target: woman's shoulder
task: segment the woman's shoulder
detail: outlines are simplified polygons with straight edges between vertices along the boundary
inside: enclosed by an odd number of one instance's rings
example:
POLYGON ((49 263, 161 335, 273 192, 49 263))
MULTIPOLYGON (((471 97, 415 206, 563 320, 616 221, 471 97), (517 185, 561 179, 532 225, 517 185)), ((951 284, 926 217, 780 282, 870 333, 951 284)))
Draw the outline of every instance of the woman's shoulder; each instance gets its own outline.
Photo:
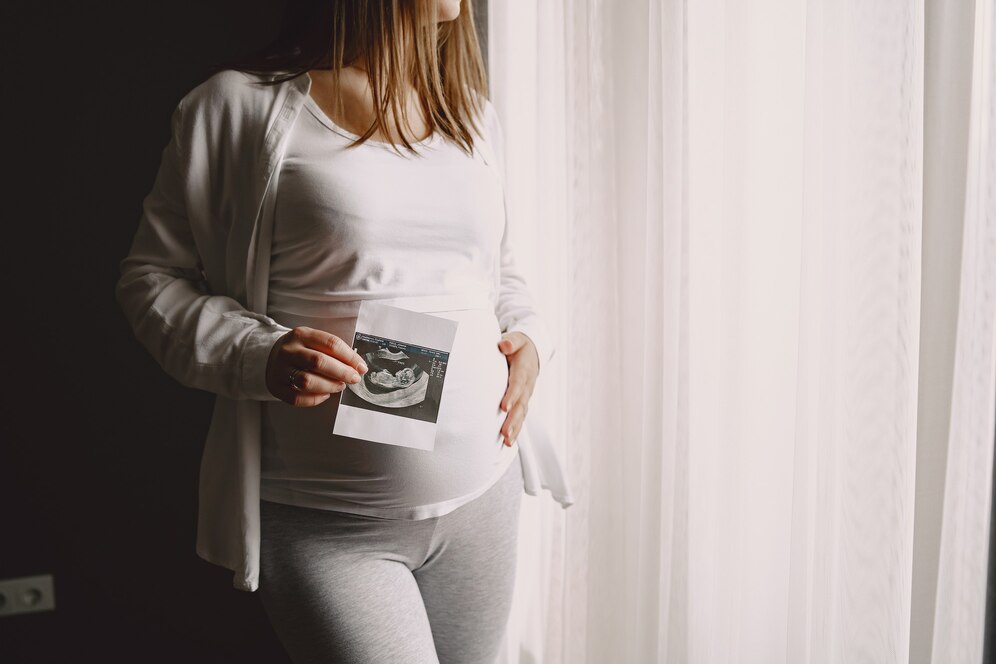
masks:
POLYGON ((252 114, 256 111, 266 113, 275 99, 284 94, 288 86, 295 84, 295 79, 273 84, 268 83, 275 75, 244 72, 239 70, 225 69, 214 73, 191 89, 182 98, 180 104, 184 109, 184 114, 209 114, 213 116, 237 114, 252 114))

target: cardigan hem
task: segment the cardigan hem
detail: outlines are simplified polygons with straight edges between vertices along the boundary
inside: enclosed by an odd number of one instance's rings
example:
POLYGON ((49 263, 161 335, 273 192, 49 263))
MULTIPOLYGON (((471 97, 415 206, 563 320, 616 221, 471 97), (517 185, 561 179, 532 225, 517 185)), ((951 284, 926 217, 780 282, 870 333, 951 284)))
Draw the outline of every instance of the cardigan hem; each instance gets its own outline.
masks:
POLYGON ((216 555, 203 547, 199 540, 195 546, 196 555, 205 561, 229 570, 233 575, 233 579, 232 584, 235 589, 247 592, 254 592, 259 589, 258 578, 251 578, 245 574, 240 565, 233 564, 222 556, 216 555))

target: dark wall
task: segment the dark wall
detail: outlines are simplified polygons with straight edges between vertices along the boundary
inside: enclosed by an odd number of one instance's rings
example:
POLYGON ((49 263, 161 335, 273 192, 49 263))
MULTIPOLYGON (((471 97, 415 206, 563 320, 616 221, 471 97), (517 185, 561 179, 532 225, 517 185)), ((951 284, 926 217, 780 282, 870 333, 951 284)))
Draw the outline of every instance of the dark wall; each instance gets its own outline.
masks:
POLYGON ((110 662, 286 662, 286 658, 255 595, 232 589, 232 573, 196 557, 197 474, 214 395, 184 388, 164 374, 134 338, 113 297, 119 262, 126 254, 168 138, 169 117, 179 98, 204 78, 211 62, 264 45, 277 25, 284 0, 176 0, 165 2, 44 3, 8 0, 0 5, 0 53, 3 70, 4 145, 2 275, 4 285, 4 392, 0 410, 0 579, 50 573, 55 577, 56 611, 0 618, 0 660, 7 662, 73 661, 88 654, 110 662))
POLYGON ((204 77, 207 65, 216 59, 266 43, 283 4, 274 0, 177 1, 167 2, 36 3, 4 2, 2 12, 6 174, 4 192, 5 356, 8 360, 2 405, 0 578, 52 573, 55 579, 56 611, 0 618, 1 659, 8 662, 71 661, 87 652, 105 661, 287 661, 255 595, 232 590, 230 573, 199 559, 194 552, 198 466, 214 395, 184 388, 165 375, 135 340, 113 297, 119 262, 127 252, 168 136, 170 114, 180 97, 204 77))

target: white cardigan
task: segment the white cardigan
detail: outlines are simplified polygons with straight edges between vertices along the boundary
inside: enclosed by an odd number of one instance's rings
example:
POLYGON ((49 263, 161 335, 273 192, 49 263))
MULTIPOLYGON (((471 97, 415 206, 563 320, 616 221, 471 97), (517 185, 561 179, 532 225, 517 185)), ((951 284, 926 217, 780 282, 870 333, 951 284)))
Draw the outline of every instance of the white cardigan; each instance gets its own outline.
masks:
MULTIPOLYGON (((260 534, 259 498, 261 437, 261 402, 277 400, 265 386, 265 368, 272 343, 289 329, 265 314, 274 205, 280 163, 288 134, 308 96, 311 80, 305 75, 274 85, 259 85, 260 76, 229 70, 217 73, 185 95, 172 114, 172 133, 152 189, 143 201, 143 211, 129 254, 122 260, 115 295, 137 338, 169 375, 185 386, 215 393, 216 401, 201 460, 196 551, 201 558, 234 571, 233 587, 250 592, 258 589, 260 534)), ((561 462, 536 408, 532 408, 518 437, 526 493, 536 496, 545 487, 565 509, 574 502, 561 462)), ((542 368, 554 354, 555 348, 541 317, 501 293, 519 276, 497 274, 496 313, 504 331, 522 330, 536 344, 542 368)), ((503 134, 493 106, 486 101, 485 140, 474 140, 484 159, 495 166, 504 183, 503 134)), ((512 256, 507 227, 502 243, 503 266, 512 256)))

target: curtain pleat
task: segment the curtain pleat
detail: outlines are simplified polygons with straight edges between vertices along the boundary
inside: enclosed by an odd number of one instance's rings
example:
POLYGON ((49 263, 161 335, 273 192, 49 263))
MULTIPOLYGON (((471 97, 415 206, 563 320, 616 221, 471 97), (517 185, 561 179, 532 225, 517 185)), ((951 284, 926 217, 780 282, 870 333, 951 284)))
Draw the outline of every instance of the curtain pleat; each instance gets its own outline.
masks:
POLYGON ((996 429, 996 10, 991 0, 976 1, 972 80, 960 285, 943 510, 938 565, 931 662, 982 662, 984 642, 987 576, 994 441, 996 429))

